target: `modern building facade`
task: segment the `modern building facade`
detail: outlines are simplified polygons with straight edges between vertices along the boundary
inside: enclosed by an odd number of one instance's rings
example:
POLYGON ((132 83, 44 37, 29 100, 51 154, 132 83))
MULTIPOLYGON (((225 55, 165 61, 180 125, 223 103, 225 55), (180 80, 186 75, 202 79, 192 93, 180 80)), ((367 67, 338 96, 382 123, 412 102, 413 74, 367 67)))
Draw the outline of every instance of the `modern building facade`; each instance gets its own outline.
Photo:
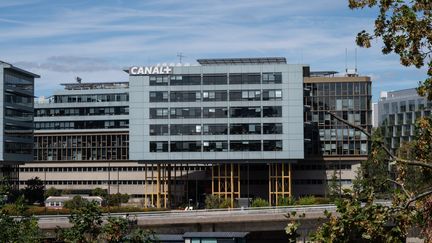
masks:
POLYGON ((205 195, 212 194, 231 200, 232 206, 237 199, 260 197, 269 200, 272 205, 277 205, 282 197, 306 195, 325 195, 327 182, 335 170, 341 183, 349 186, 360 161, 367 159, 368 141, 361 133, 329 118, 327 111, 333 112, 338 116, 369 129, 371 125, 370 90, 370 79, 366 77, 334 77, 335 72, 310 72, 308 66, 287 64, 285 58, 230 58, 226 59, 201 59, 196 66, 175 66, 132 67, 128 69, 129 82, 99 83, 77 83, 63 84, 65 89, 46 99, 39 99, 35 106, 34 162, 21 166, 20 185, 24 185, 26 180, 38 176, 49 186, 84 193, 98 187, 106 189, 111 193, 124 193, 143 198, 147 206, 167 207, 203 201, 205 195))
POLYGON ((412 141, 415 131, 415 123, 417 119, 423 116, 431 116, 432 102, 427 100, 425 97, 420 97, 415 88, 411 89, 407 89, 388 92, 381 92, 380 99, 378 103, 378 120, 379 124, 382 128, 386 144, 390 147, 392 152, 395 153, 400 146, 405 142, 412 141))
POLYGON ((335 76, 336 72, 311 72, 311 76, 304 79, 305 93, 305 103, 307 111, 305 115, 305 136, 306 140, 305 149, 305 160, 293 167, 293 180, 294 188, 301 194, 305 195, 312 194, 324 196, 333 175, 337 177, 341 187, 351 186, 361 162, 368 158, 369 144, 368 139, 365 134, 336 120, 332 115, 333 114, 349 122, 371 131, 372 126, 371 95, 371 78, 354 74, 342 76, 335 76))
POLYGON ((33 107, 34 85, 34 79, 40 76, 16 67, 8 63, 0 62, 0 107, 3 107, 0 110, 0 164, 1 176, 9 178, 13 181, 17 180, 17 165, 26 162, 33 160, 33 107))
POLYGON ((290 169, 292 164, 304 158, 303 139, 303 65, 295 65, 287 64, 285 58, 233 58, 231 59, 198 59, 199 66, 188 66, 132 67, 128 70, 130 77, 130 159, 145 163, 155 163, 183 164, 206 163, 211 167, 211 193, 233 200, 242 196, 242 189, 252 191, 257 187, 245 189, 242 185, 242 165, 250 164, 267 167, 265 176, 258 178, 270 184, 266 193, 252 192, 256 195, 267 198, 275 204, 278 197, 291 195, 290 169))

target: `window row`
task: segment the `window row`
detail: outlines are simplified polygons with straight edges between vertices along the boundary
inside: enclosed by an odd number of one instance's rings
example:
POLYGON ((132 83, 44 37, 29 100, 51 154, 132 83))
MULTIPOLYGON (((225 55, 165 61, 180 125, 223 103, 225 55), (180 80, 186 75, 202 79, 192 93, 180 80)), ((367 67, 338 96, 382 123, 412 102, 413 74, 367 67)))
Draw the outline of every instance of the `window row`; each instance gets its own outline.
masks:
POLYGON ((120 93, 116 94, 100 94, 78 95, 56 95, 54 98, 54 103, 65 103, 96 102, 110 102, 129 101, 129 94, 127 93, 120 93))
POLYGON ((123 107, 93 107, 71 108, 57 108, 35 109, 35 117, 60 116, 77 116, 100 115, 129 115, 129 107, 125 106, 123 107))
MULTIPOLYGON (((228 107, 196 107, 194 108, 150 108, 150 119, 168 119, 168 115, 171 118, 226 118, 228 117, 228 107)), ((263 106, 261 109, 261 106, 253 106, 251 107, 229 107, 229 117, 234 118, 242 118, 265 117, 282 117, 282 106, 263 106)))
POLYGON ((182 85, 216 85, 237 84, 261 84, 282 83, 282 75, 279 71, 274 73, 230 73, 229 75, 225 74, 203 74, 201 78, 201 74, 165 75, 151 75, 149 78, 149 82, 151 86, 165 86, 169 85, 173 86, 182 85))
POLYGON ((150 152, 225 152, 232 151, 230 152, 253 151, 282 151, 282 140, 237 140, 239 141, 233 140, 229 141, 186 141, 158 141, 150 142, 150 152))
POLYGON ((44 130, 65 129, 100 129, 123 128, 128 128, 129 126, 129 121, 127 120, 106 120, 104 121, 87 121, 55 122, 36 122, 34 123, 35 127, 34 126, 35 130, 44 130))
POLYGON ((239 124, 230 124, 228 130, 228 124, 203 124, 205 125, 197 124, 173 124, 169 125, 165 124, 156 124, 150 125, 150 136, 175 135, 202 135, 200 134, 209 135, 228 135, 228 131, 230 135, 237 134, 282 134, 282 123, 265 123, 261 125, 260 123, 241 123, 239 124))
POLYGON ((170 91, 150 91, 149 96, 149 102, 179 102, 220 101, 228 101, 228 96, 230 101, 257 101, 282 100, 282 90, 233 90, 229 91, 223 90, 218 90, 214 91, 170 91))
POLYGON ((311 96, 324 96, 347 95, 371 95, 371 82, 331 82, 329 83, 311 83, 305 84, 305 87, 310 90, 311 96))

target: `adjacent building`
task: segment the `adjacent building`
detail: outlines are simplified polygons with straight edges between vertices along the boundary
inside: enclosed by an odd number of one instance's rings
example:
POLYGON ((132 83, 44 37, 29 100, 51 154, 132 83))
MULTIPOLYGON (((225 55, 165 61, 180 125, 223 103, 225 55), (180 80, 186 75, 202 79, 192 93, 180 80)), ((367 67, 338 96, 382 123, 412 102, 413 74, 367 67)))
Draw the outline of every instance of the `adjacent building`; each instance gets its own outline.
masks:
POLYGON ((406 89, 388 92, 381 92, 380 99, 378 103, 378 120, 379 124, 382 128, 385 141, 394 154, 400 146, 405 142, 412 141, 415 134, 415 121, 422 116, 431 116, 432 102, 428 101, 426 97, 420 97, 414 87, 410 89, 406 89))
POLYGON ((372 126, 371 95, 371 78, 366 76, 360 76, 355 73, 342 76, 335 76, 336 72, 311 72, 310 77, 304 78, 306 112, 305 113, 305 136, 306 140, 305 149, 305 160, 295 165, 293 171, 293 180, 294 188, 298 190, 298 194, 309 195, 311 194, 325 196, 331 178, 335 175, 341 187, 351 186, 362 161, 368 159, 369 143, 367 136, 358 130, 348 126, 333 118, 333 114, 351 123, 371 131, 372 126))
POLYGON ((33 157, 33 107, 34 85, 34 79, 40 77, 38 75, 16 67, 8 63, 0 61, 0 107, 3 107, 0 110, 0 169, 2 177, 6 177, 13 181, 18 180, 17 169, 17 165, 26 162, 32 161, 33 157))

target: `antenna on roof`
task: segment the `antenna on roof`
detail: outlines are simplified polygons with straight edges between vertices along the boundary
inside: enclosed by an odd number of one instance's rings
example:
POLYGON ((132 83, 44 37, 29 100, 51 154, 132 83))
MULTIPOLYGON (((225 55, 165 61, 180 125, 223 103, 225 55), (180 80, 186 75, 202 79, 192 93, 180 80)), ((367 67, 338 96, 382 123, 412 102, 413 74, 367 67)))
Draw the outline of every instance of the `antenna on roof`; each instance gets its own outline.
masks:
POLYGON ((179 63, 182 63, 182 59, 187 56, 184 56, 182 52, 178 52, 180 53, 177 53, 177 57, 179 58, 179 63))
POLYGON ((76 82, 80 84, 81 84, 82 79, 81 78, 77 76, 76 78, 76 82))

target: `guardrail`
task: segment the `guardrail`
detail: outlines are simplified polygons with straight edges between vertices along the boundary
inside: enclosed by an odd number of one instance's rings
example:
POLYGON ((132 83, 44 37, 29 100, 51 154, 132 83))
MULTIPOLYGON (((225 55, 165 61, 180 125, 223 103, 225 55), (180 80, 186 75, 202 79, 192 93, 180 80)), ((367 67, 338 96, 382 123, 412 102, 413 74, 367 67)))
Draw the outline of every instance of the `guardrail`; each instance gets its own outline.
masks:
MULTIPOLYGON (((158 211, 148 212, 138 212, 116 213, 104 213, 103 215, 104 217, 113 216, 128 216, 140 218, 159 218, 182 217, 195 217, 206 216, 237 215, 249 215, 254 214, 258 215, 263 214, 284 214, 289 213, 294 211, 298 213, 323 212, 324 210, 333 211, 336 209, 336 206, 332 204, 325 204, 321 205, 295 206, 262 207, 256 208, 243 208, 221 209, 204 209, 183 211, 183 210, 158 211)), ((42 219, 58 219, 63 218, 67 219, 70 215, 39 215, 35 218, 42 219)))

